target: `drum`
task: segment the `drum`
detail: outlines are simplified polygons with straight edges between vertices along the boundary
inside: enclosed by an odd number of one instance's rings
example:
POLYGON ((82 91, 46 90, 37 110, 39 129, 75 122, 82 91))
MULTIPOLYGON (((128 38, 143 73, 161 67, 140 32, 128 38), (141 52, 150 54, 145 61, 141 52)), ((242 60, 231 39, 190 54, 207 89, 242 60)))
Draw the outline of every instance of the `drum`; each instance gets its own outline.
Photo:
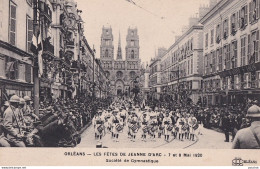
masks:
POLYGON ((123 130, 123 126, 119 124, 116 125, 116 130, 119 132, 123 130))
POLYGON ((143 132, 146 133, 147 133, 149 129, 148 126, 144 126, 143 128, 143 132))
POLYGON ((179 132, 179 127, 175 127, 175 131, 178 132, 179 132))
POLYGON ((102 133, 103 129, 103 125, 99 125, 97 128, 98 132, 101 133, 102 133))
POLYGON ((136 133, 138 128, 138 125, 136 124, 132 124, 130 127, 132 131, 136 133))
POLYGON ((188 130, 189 126, 186 124, 185 123, 182 127, 183 132, 184 131, 188 130))
POLYGON ((159 126, 159 130, 164 130, 165 127, 163 126, 159 126))
POLYGON ((157 130, 157 126, 153 126, 152 128, 151 126, 151 131, 154 132, 157 130))
POLYGON ((193 127, 194 130, 198 129, 199 126, 197 122, 193 127))
POLYGON ((172 131, 173 127, 174 126, 170 124, 170 125, 167 126, 167 130, 170 131, 172 131))

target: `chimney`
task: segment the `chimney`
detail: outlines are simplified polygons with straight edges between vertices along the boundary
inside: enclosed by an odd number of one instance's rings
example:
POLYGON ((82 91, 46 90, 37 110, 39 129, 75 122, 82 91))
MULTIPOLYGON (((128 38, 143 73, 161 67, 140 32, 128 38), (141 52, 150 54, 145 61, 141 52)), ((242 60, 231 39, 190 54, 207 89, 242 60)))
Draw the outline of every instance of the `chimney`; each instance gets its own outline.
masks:
POLYGON ((195 17, 190 17, 189 20, 189 27, 191 27, 198 24, 199 18, 195 17))
POLYGON ((221 0, 210 0, 209 5, 210 10, 211 9, 216 5, 217 5, 217 3, 221 0))
POLYGON ((201 19, 203 17, 209 12, 210 8, 206 5, 203 5, 199 7, 199 18, 201 19))
POLYGON ((182 34, 184 34, 187 30, 188 32, 189 27, 187 26, 183 26, 182 29, 182 34))

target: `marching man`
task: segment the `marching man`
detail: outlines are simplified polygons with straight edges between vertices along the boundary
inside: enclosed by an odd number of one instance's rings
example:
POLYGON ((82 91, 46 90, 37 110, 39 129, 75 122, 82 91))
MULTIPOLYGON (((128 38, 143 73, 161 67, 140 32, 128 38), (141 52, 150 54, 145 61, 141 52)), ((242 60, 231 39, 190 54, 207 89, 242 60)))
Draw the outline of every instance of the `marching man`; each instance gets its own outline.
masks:
POLYGON ((132 114, 130 122, 131 124, 130 129, 131 141, 135 142, 136 136, 136 134, 138 130, 138 118, 136 113, 134 112, 132 112, 132 114))
POLYGON ((97 116, 93 118, 93 121, 95 133, 95 137, 98 141, 99 142, 101 141, 103 133, 104 125, 103 127, 104 123, 104 122, 101 116, 102 116, 102 111, 99 110, 97 115, 95 115, 97 116))
POLYGON ((155 141, 155 134, 158 129, 158 124, 156 116, 157 115, 153 112, 151 112, 150 121, 150 126, 149 124, 150 131, 149 129, 150 135, 152 137, 150 137, 152 141, 155 141))
POLYGON ((191 114, 188 120, 189 127, 190 131, 189 129, 190 133, 190 140, 194 141, 195 133, 195 131, 198 127, 196 116, 195 118, 193 114, 191 114))
POLYGON ((179 140, 183 141, 184 133, 185 131, 183 129, 184 123, 185 125, 185 120, 181 114, 180 113, 180 118, 178 119, 176 124, 178 128, 179 136, 179 140))
POLYGON ((118 110, 114 110, 113 112, 113 116, 111 117, 112 129, 112 139, 114 139, 114 141, 119 142, 119 134, 123 129, 123 122, 121 118, 120 117, 119 115, 118 117, 118 110))
POLYGON ((166 115, 163 120, 164 129, 165 141, 169 142, 167 141, 169 141, 169 137, 173 128, 172 124, 171 123, 171 118, 169 116, 169 112, 166 112, 166 115))
POLYGON ((146 143, 146 139, 148 131, 148 120, 147 113, 144 111, 143 115, 140 120, 141 124, 142 132, 142 141, 145 141, 146 143))

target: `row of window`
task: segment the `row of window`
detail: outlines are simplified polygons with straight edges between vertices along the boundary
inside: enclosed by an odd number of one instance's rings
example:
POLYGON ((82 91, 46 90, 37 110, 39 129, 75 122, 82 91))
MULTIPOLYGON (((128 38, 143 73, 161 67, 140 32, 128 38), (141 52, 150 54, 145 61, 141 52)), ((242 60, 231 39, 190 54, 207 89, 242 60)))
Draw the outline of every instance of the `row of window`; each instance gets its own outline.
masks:
MULTIPOLYGON (((229 35, 234 36, 236 33, 238 29, 243 30, 245 29, 248 24, 248 23, 253 24, 257 22, 259 18, 260 14, 260 9, 259 11, 260 5, 260 0, 251 0, 249 4, 241 7, 238 11, 231 14, 231 16, 226 18, 220 23, 215 27, 215 41, 218 45, 220 43, 221 39, 227 39, 229 35), (249 7, 249 12, 248 10, 249 7)), ((211 29, 210 32, 205 34, 205 48, 208 48, 210 42, 210 45, 214 45, 214 29, 211 29), (210 41, 209 40, 210 37, 210 41)))
POLYGON ((207 75, 213 73, 219 72, 250 64, 255 63, 260 61, 259 54, 260 50, 259 43, 259 30, 257 30, 252 32, 248 35, 241 36, 240 42, 239 44, 237 40, 232 41, 230 44, 226 44, 222 47, 221 47, 214 51, 210 51, 212 52, 208 54, 205 54, 205 72, 203 72, 207 75))
POLYGON ((188 39, 186 43, 184 44, 179 48, 171 53, 171 56, 167 56, 169 57, 161 64, 162 70, 163 70, 169 67, 171 64, 179 62, 191 56, 192 55, 193 47, 193 38, 189 38, 191 39, 188 39))
POLYGON ((260 88, 260 72, 251 72, 249 73, 248 73, 225 77, 220 79, 209 80, 205 80, 204 83, 204 87, 203 87, 205 91, 219 90, 238 90, 252 88, 260 88))
MULTIPOLYGON (((10 3, 10 7, 9 12, 10 10, 9 17, 9 43, 14 46, 16 46, 17 41, 17 37, 20 37, 17 34, 17 19, 16 21, 17 15, 17 8, 16 4, 14 4, 11 0, 10 3)), ((31 43, 33 35, 33 21, 31 17, 27 15, 26 18, 26 51, 29 52, 30 52, 31 43)))

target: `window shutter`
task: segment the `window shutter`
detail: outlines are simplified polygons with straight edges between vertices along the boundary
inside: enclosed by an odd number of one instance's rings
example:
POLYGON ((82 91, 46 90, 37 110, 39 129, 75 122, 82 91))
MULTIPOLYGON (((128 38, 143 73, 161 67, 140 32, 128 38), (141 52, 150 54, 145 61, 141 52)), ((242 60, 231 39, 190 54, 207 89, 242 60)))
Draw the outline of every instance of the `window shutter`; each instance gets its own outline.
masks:
POLYGON ((253 13, 252 8, 252 2, 249 2, 249 22, 252 23, 252 17, 253 13))
POLYGON ((248 25, 248 5, 246 5, 245 8, 245 25, 248 25))
POLYGON ((226 30, 227 32, 226 33, 228 37, 229 31, 229 18, 227 18, 226 26, 226 30))
POLYGON ((235 16, 234 19, 232 14, 230 17, 230 34, 232 34, 232 23, 234 22, 235 24, 235 16))
POLYGON ((250 61, 249 63, 251 56, 251 37, 252 36, 248 35, 248 52, 247 63, 250 64, 250 61))
POLYGON ((31 65, 27 64, 25 64, 25 81, 29 83, 31 83, 31 65))
POLYGON ((28 17, 27 18, 27 51, 30 52, 32 51, 30 50, 31 48, 32 39, 33 35, 33 20, 28 17))
POLYGON ((259 1, 260 0, 256 0, 256 19, 259 19, 259 3, 260 5, 259 1))
POLYGON ((259 29, 256 33, 256 40, 255 53, 255 61, 256 63, 259 62, 259 29))
POLYGON ((9 34, 10 32, 9 37, 9 41, 11 45, 15 45, 16 43, 16 6, 12 4, 10 6, 10 19, 9 23, 10 21, 9 30, 10 31, 9 34))
POLYGON ((241 18, 241 8, 238 13, 238 22, 239 30, 241 27, 241 21, 242 23, 241 18))

